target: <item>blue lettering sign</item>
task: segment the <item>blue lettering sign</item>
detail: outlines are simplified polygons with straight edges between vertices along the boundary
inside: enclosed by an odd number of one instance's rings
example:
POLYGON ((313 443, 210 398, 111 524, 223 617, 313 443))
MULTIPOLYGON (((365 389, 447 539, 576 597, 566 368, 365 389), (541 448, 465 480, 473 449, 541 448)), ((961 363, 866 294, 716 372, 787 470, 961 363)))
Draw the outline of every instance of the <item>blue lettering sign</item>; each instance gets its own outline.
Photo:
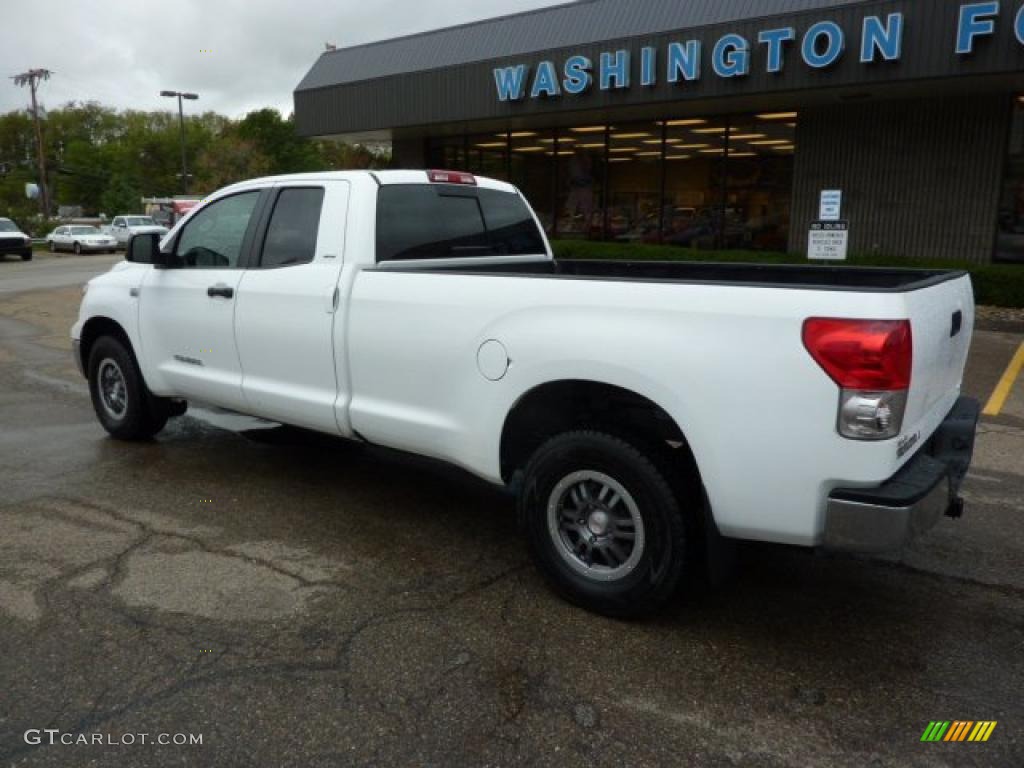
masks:
POLYGON ((591 74, 592 62, 587 56, 578 55, 569 58, 565 65, 565 78, 563 85, 565 92, 571 95, 579 95, 585 92, 591 87, 593 79, 591 74))
POLYGON ((629 88, 630 84, 630 53, 626 50, 620 50, 613 53, 609 52, 602 53, 600 59, 600 89, 604 90, 629 88))
POLYGON ((502 68, 496 68, 493 72, 498 92, 498 97, 501 102, 522 100, 525 90, 527 68, 524 64, 512 67, 502 68))
POLYGON ((737 34, 726 34, 715 44, 713 55, 713 67, 716 74, 721 77, 726 78, 745 76, 749 73, 750 59, 749 44, 746 38, 737 34))
POLYGON ((958 27, 956 53, 962 55, 973 53, 975 38, 981 36, 989 36, 995 33, 995 22, 991 17, 999 15, 1000 5, 999 0, 991 0, 987 2, 978 2, 961 6, 958 27))
POLYGON ((684 44, 676 42, 670 44, 668 50, 668 65, 667 80, 671 83, 677 83, 681 79, 687 81, 695 81, 700 79, 701 61, 701 42, 697 40, 690 40, 684 44))
POLYGON ((656 70, 657 52, 655 48, 651 47, 644 47, 642 50, 641 65, 641 84, 645 87, 650 87, 656 85, 656 70))
POLYGON ((812 68, 820 69, 829 67, 839 59, 843 52, 845 45, 845 39, 843 31, 836 22, 826 21, 814 24, 808 30, 804 37, 802 45, 802 56, 805 63, 812 68), (824 51, 819 50, 821 41, 826 43, 824 51))
POLYGON ((884 61, 898 61, 902 56, 903 13, 894 13, 888 15, 887 21, 884 27, 881 19, 875 15, 864 18, 860 59, 860 63, 873 63, 876 59, 876 54, 880 53, 884 61))
MULTIPOLYGON (((602 91, 628 89, 632 86, 633 64, 629 48, 601 52, 598 60, 582 55, 573 55, 560 62, 545 60, 536 64, 536 70, 526 63, 492 69, 499 101, 506 102, 557 97, 564 94, 582 96, 597 84, 602 91)), ((856 34, 852 26, 846 30, 834 21, 826 20, 811 24, 801 38, 794 27, 769 27, 758 32, 755 44, 765 47, 764 73, 779 76, 786 68, 787 49, 798 45, 803 62, 812 69, 823 70, 838 63, 846 51, 847 33, 856 34)), ((703 45, 700 39, 667 43, 665 48, 648 45, 639 48, 639 82, 645 88, 656 88, 663 77, 670 84, 700 81, 703 75, 703 45)), ((880 13, 865 14, 860 21, 859 62, 863 65, 902 61, 907 20, 904 12, 880 13)), ((961 56, 973 55, 980 39, 995 35, 1003 5, 1001 0, 979 0, 960 3, 955 53, 961 56)), ((740 78, 750 75, 753 61, 752 37, 729 32, 718 39, 711 53, 711 69, 720 78, 740 78)), ((1024 7, 1019 7, 1013 19, 1013 34, 1020 45, 1024 47, 1024 7)))
POLYGON ((772 74, 782 72, 784 44, 796 40, 796 33, 793 27, 761 31, 757 39, 760 44, 768 46, 768 58, 767 71, 772 74))
POLYGON ((559 86, 554 63, 550 61, 543 61, 538 66, 531 93, 531 98, 535 99, 544 96, 557 96, 561 94, 559 86))

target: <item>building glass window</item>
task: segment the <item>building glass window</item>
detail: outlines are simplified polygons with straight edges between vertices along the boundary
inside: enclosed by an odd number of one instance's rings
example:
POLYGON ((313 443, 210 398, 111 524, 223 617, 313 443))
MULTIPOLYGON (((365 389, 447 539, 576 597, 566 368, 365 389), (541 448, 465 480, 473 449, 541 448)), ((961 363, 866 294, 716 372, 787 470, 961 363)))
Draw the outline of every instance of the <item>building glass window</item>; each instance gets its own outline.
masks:
MULTIPOLYGON (((530 201, 549 236, 667 244, 700 249, 745 249, 786 251, 789 237, 797 112, 778 112, 753 115, 711 117, 679 116, 641 123, 588 124, 556 129, 532 129, 431 140, 431 165, 507 180, 516 185, 530 201)), ((1011 172, 1018 189, 1024 190, 1024 129, 1021 125, 1016 170, 1011 172)), ((1024 202, 1019 220, 1024 234, 1024 202)))
POLYGON ((465 166, 453 168, 450 170, 463 170, 474 174, 505 181, 508 181, 508 138, 506 134, 487 133, 470 136, 468 140, 467 159, 465 166))
POLYGON ((788 242, 797 113, 767 113, 753 118, 737 118, 731 121, 725 183, 727 194, 725 203, 724 232, 725 247, 785 252, 788 242))
POLYGON ((709 249, 720 247, 723 233, 723 182, 728 124, 727 119, 676 118, 665 120, 665 190, 661 220, 661 239, 663 243, 685 247, 709 249))
POLYGON ((659 122, 618 124, 608 131, 608 201, 604 222, 606 239, 623 242, 658 242, 661 219, 661 188, 663 125, 659 122))
POLYGON ((556 133, 552 130, 543 131, 524 130, 509 132, 510 146, 510 181, 519 188, 534 208, 545 230, 549 235, 553 235, 554 215, 554 191, 556 180, 556 159, 555 155, 556 133))
POLYGON ((450 170, 468 170, 468 161, 467 142, 465 136, 451 136, 431 139, 429 144, 428 159, 429 167, 450 170))
POLYGON ((561 238, 574 239, 601 238, 603 231, 603 192, 606 173, 606 139, 607 125, 582 125, 559 131, 556 204, 557 236, 561 238))
POLYGON ((1010 143, 1006 168, 1000 198, 995 255, 996 262, 1024 264, 1024 95, 1016 99, 1012 123, 1010 143))

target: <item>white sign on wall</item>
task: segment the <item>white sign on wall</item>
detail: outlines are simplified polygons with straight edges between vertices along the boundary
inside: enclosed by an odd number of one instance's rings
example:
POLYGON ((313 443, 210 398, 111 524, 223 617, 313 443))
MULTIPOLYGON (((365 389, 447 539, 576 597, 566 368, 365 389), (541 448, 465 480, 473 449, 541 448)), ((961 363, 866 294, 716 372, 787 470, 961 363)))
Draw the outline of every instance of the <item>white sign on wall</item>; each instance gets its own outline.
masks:
POLYGON ((846 260, 848 255, 849 231, 848 222, 844 221, 812 221, 808 242, 808 259, 813 260, 840 261, 846 260))
POLYGON ((820 199, 819 219, 823 221, 837 221, 841 219, 842 197, 842 190, 825 190, 821 192, 820 199))

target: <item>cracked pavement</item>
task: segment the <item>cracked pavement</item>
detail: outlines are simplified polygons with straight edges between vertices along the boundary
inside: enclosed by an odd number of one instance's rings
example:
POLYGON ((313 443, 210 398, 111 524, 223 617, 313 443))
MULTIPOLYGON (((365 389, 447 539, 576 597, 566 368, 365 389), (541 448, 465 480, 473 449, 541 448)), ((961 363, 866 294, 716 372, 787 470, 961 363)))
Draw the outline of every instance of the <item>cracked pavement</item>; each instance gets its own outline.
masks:
MULTIPOLYGON (((947 520, 905 554, 879 559, 835 557, 777 547, 744 545, 735 577, 714 591, 694 590, 657 621, 629 624, 590 616, 553 598, 530 565, 513 520, 511 500, 454 469, 197 408, 147 445, 109 441, 93 417, 84 384, 69 361, 66 333, 78 306, 78 289, 0 294, 0 765, 7 766, 617 766, 1018 766, 1024 764, 1024 522, 1024 392, 1019 384, 1003 415, 983 424, 963 521, 947 520), (202 733, 202 746, 30 745, 22 735, 30 727, 72 734, 202 733), (921 744, 921 732, 933 719, 1000 721, 988 744, 921 744)), ((969 393, 986 398, 1020 339, 1011 335, 979 332, 966 385, 969 393)))

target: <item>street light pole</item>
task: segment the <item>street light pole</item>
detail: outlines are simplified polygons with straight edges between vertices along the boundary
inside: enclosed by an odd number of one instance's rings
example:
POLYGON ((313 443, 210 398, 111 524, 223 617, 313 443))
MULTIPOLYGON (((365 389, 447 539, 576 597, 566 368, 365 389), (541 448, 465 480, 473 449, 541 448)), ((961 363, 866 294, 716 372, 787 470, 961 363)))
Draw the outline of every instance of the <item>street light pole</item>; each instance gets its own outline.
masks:
POLYGON ((183 99, 192 100, 196 100, 199 98, 197 94, 191 93, 185 93, 177 91, 161 91, 161 97, 177 98, 179 111, 180 134, 182 173, 182 181, 184 194, 188 195, 188 178, 185 128, 183 110, 183 99))

